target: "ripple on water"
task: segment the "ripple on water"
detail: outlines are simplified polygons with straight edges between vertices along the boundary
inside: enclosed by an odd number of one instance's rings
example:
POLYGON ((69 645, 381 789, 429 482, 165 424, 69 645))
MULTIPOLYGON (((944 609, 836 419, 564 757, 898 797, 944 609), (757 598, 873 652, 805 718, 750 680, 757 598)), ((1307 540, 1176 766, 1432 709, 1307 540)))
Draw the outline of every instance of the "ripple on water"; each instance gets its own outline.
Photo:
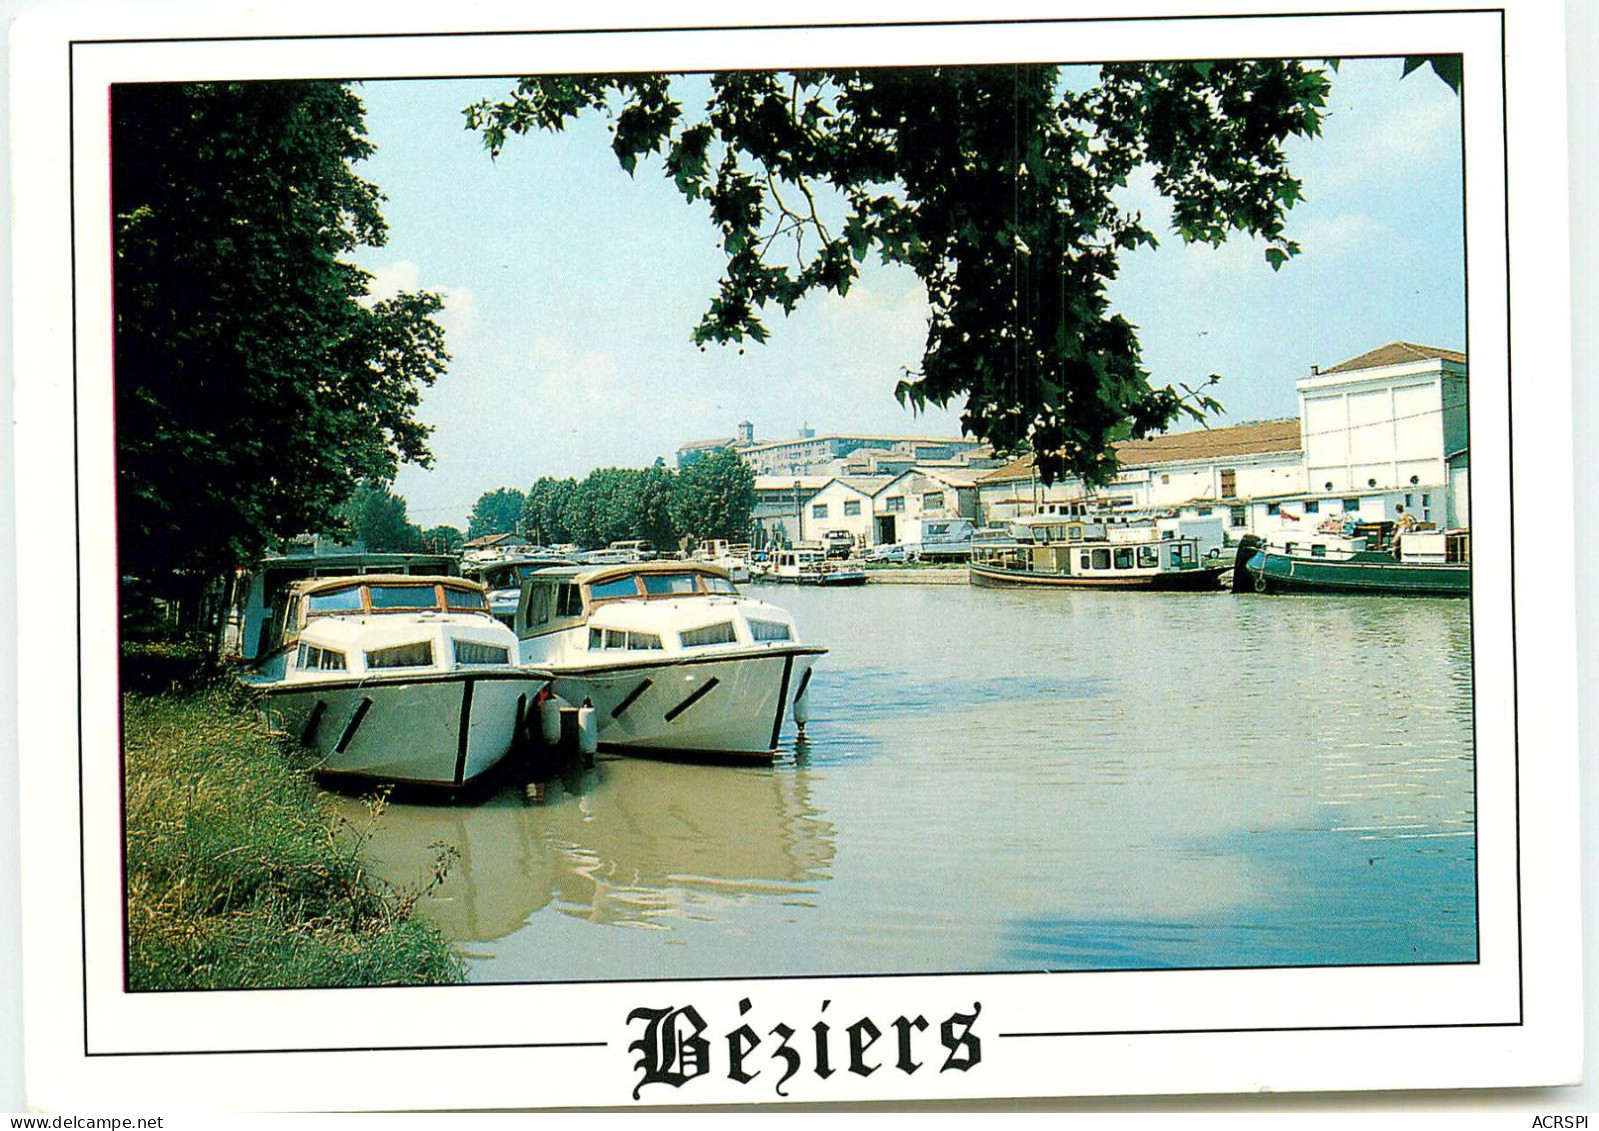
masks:
POLYGON ((495 980, 1472 961, 1476 947, 1474 765, 1469 611, 1462 602, 992 592, 963 587, 867 586, 855 591, 767 590, 760 595, 793 610, 807 640, 831 649, 816 668, 806 740, 786 728, 775 767, 698 766, 605 757, 592 772, 552 786, 542 806, 504 797, 471 809, 397 807, 373 843, 402 881, 412 878, 433 839, 462 846, 462 863, 427 909, 474 952, 473 977, 495 980))

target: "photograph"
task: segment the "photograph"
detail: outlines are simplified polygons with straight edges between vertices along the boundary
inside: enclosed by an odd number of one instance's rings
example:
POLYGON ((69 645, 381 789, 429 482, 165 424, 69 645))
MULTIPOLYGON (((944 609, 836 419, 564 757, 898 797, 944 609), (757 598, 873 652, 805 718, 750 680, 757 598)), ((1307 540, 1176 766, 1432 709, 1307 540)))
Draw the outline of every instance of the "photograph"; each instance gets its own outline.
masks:
MULTIPOLYGON (((1511 214, 1535 137, 1508 124, 1533 80, 1501 69, 1521 29, 1503 10, 1422 11, 771 23, 748 20, 308 28, 234 11, 165 29, 34 24, 72 94, 34 152, 61 175, 38 237, 66 250, 40 301, 32 443, 62 473, 21 511, 51 512, 55 565, 29 560, 23 623, 55 607, 58 709, 20 694, 34 726, 68 724, 75 752, 23 770, 23 792, 67 850, 39 864, 77 911, 24 922, 49 1019, 29 1011, 39 1090, 58 1105, 88 1079, 138 1092, 187 1067, 209 1074, 201 1102, 241 1110, 615 1106, 1571 1084, 1581 1063, 1576 890, 1571 614, 1571 445, 1527 422, 1570 389, 1566 310, 1511 214), (250 1069, 278 1057, 298 1070, 281 1089, 250 1069)), ((1535 31, 1558 8, 1521 5, 1535 31)))

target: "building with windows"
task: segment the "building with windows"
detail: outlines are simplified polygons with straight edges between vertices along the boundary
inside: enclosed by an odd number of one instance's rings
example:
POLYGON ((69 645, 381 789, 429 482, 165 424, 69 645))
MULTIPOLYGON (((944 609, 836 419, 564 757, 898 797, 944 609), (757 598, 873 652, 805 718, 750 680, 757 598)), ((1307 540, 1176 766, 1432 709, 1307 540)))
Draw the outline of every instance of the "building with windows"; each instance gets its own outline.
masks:
POLYGON ((967 438, 941 438, 847 434, 816 435, 808 429, 795 439, 763 443, 737 449, 757 475, 838 474, 847 470, 844 461, 849 460, 860 470, 878 470, 863 459, 870 453, 906 460, 905 466, 924 461, 949 461, 982 447, 978 440, 967 438))
POLYGON ((1167 434, 1115 445, 1121 469, 1111 484, 1092 492, 1078 479, 1069 477, 1046 487, 1039 479, 1030 454, 976 480, 984 524, 1000 524, 1023 515, 1065 513, 1067 505, 1089 501, 1104 509, 1144 510, 1174 508, 1190 503, 1222 510, 1228 530, 1240 534, 1250 530, 1248 500, 1258 496, 1277 496, 1305 490, 1299 421, 1290 419, 1167 434))
POLYGON ((754 446, 754 424, 748 420, 738 424, 737 436, 691 441, 679 447, 676 453, 676 463, 679 470, 687 467, 700 460, 724 451, 739 451, 754 446))
POLYGON ((1267 533, 1339 514, 1365 521, 1395 521, 1407 514, 1422 522, 1454 529, 1469 526, 1469 453, 1466 357, 1459 352, 1396 341, 1326 369, 1316 368, 1296 384, 1301 410, 1298 418, 1166 434, 1115 445, 1121 468, 1113 483, 1092 491, 1072 477, 1044 487, 1029 455, 977 479, 984 523, 1002 523, 1023 514, 1060 513, 1071 504, 1091 501, 1097 507, 1128 510, 1179 509, 1201 514, 1223 508, 1228 534, 1267 533))
POLYGON ((759 548, 775 545, 789 545, 812 538, 810 525, 804 521, 804 504, 831 481, 831 476, 758 476, 755 480, 755 504, 752 512, 751 535, 753 544, 759 548))
POLYGON ((848 533, 859 549, 873 544, 871 537, 875 494, 889 481, 883 477, 835 477, 806 501, 805 508, 805 522, 800 541, 820 541, 828 531, 842 530, 848 533))
POLYGON ((1419 520, 1445 526, 1462 525, 1466 492, 1459 489, 1459 505, 1450 507, 1458 486, 1463 488, 1468 446, 1466 356, 1460 352, 1395 342, 1325 370, 1316 369, 1299 383, 1307 490, 1311 498, 1380 495, 1409 501, 1392 503, 1388 509, 1402 505, 1419 520))
POLYGON ((979 513, 977 477, 982 471, 916 466, 900 474, 879 488, 874 497, 871 545, 918 544, 924 541, 924 524, 930 520, 964 518, 976 523, 979 513))

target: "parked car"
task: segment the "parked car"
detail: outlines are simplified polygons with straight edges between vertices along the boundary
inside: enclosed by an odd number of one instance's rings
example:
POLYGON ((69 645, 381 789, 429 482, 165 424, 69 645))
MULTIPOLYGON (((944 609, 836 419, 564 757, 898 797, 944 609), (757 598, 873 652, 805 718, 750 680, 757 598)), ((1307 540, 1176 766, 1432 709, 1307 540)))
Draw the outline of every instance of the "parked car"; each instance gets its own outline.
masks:
POLYGON ((899 564, 920 561, 920 547, 914 544, 896 543, 880 545, 872 548, 865 556, 866 562, 899 564))
POLYGON ((833 530, 825 533, 822 540, 826 558, 833 559, 847 559, 853 556, 855 549, 855 539, 853 534, 845 530, 833 530))

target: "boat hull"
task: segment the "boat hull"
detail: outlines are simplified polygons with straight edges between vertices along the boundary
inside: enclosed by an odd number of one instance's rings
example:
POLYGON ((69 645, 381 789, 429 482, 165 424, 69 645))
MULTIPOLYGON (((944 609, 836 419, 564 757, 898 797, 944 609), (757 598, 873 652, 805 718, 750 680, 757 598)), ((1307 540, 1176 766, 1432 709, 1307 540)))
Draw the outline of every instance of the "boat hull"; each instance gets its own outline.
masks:
POLYGON ((1235 585, 1236 591, 1262 593, 1326 593, 1411 596, 1470 596, 1470 564, 1408 564, 1397 562, 1334 561, 1302 558, 1256 550, 1241 559, 1244 585, 1235 585))
POLYGON ((1230 567, 1222 566, 1203 566, 1192 569, 1113 577, 1074 576, 1055 573, 1008 570, 974 562, 968 564, 969 580, 979 587, 1006 588, 1057 588, 1146 591, 1203 591, 1217 588, 1222 574, 1230 567))
POLYGON ((802 647, 652 663, 647 662, 552 670, 554 694, 571 704, 591 703, 595 709, 599 744, 602 748, 653 753, 769 761, 775 755, 783 721, 808 691, 812 664, 826 649, 802 647))
POLYGON ((548 681, 543 675, 520 671, 456 672, 399 679, 286 683, 262 687, 270 720, 321 755, 316 772, 448 787, 461 787, 494 767, 514 749, 525 727, 535 697, 548 681))
POLYGON ((842 587, 863 585, 868 581, 865 571, 841 571, 823 574, 770 574, 759 580, 784 584, 791 584, 842 587))

